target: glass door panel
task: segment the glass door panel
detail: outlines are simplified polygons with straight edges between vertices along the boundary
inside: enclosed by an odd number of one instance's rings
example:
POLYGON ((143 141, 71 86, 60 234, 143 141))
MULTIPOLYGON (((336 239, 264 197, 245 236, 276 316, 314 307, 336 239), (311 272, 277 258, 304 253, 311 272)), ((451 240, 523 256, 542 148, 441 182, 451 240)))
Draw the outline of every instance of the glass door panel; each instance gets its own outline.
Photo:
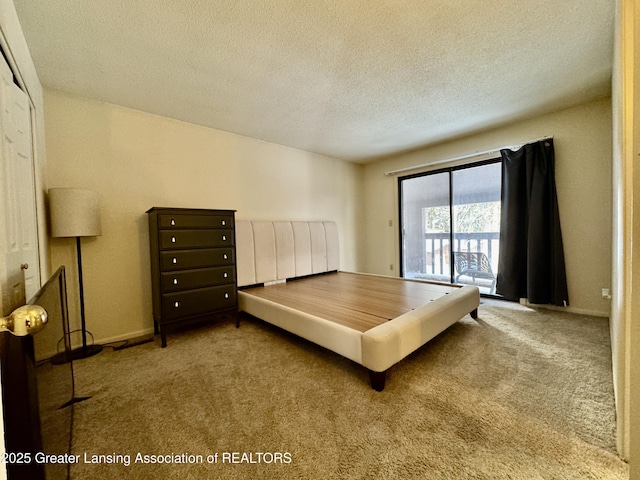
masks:
POLYGON ((501 162, 452 171, 453 231, 453 239, 454 283, 475 285, 480 288, 481 293, 495 294, 495 286, 498 264, 500 217, 501 179, 501 162))
POLYGON ((451 224, 450 191, 449 172, 444 172, 424 176, 402 179, 400 183, 400 195, 402 228, 401 237, 402 261, 402 277, 451 283, 450 228, 451 224))

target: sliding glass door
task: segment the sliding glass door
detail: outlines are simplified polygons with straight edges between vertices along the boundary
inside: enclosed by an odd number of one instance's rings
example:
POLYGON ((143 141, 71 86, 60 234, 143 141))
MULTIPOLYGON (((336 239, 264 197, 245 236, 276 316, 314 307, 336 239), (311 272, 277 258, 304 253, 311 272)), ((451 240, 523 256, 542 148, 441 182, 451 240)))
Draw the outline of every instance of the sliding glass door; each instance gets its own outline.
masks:
POLYGON ((401 218, 401 273, 403 277, 447 283, 478 285, 482 293, 494 294, 497 271, 499 247, 501 168, 499 160, 468 166, 452 168, 399 179, 401 218))
POLYGON ((401 211, 401 232, 402 276, 409 278, 422 279, 443 282, 451 282, 451 264, 450 260, 451 230, 450 180, 448 172, 416 177, 400 179, 401 211))

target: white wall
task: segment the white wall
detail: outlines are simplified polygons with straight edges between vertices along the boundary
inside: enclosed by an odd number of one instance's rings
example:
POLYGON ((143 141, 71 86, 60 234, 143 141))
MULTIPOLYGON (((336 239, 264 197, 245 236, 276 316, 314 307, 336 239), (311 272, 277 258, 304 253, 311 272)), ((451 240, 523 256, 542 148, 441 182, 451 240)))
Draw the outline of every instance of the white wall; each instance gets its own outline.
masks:
POLYGON ((382 274, 398 273, 399 253, 397 177, 383 175, 387 171, 443 160, 553 135, 556 155, 556 178, 571 309, 579 312, 608 316, 610 305, 601 295, 602 288, 611 288, 611 180, 612 156, 611 101, 607 98, 552 114, 542 116, 410 153, 387 158, 364 167, 365 226, 363 239, 365 268, 368 272, 382 274))
MULTIPOLYGON (((631 218, 627 217, 627 226, 631 231, 632 245, 634 237, 640 239, 640 169, 637 162, 640 157, 640 76, 638 72, 640 68, 640 4, 627 0, 628 15, 632 22, 631 26, 633 34, 629 40, 627 46, 630 64, 627 68, 629 88, 624 94, 629 108, 628 114, 632 121, 629 126, 627 142, 631 144, 628 150, 627 163, 632 164, 630 173, 633 187, 632 202, 633 214, 631 218)), ((632 271, 631 296, 625 300, 629 304, 630 322, 626 335, 627 342, 631 347, 627 358, 630 367, 628 384, 630 388, 627 394, 630 402, 630 458, 631 462, 630 475, 631 480, 640 479, 640 249, 637 244, 631 253, 630 267, 632 271)))
POLYGON ((640 37, 637 33, 640 28, 640 18, 634 0, 617 0, 616 5, 616 35, 613 80, 613 139, 614 153, 613 176, 613 271, 612 275, 613 291, 611 322, 611 333, 613 352, 613 366, 617 416, 618 450, 623 458, 630 460, 630 479, 640 479, 640 323, 638 316, 640 301, 640 251, 634 244, 634 237, 640 235, 640 170, 637 165, 640 154, 640 84, 636 70, 640 64, 640 37))
MULTIPOLYGON (((333 220, 338 223, 341 239, 341 264, 343 269, 357 269, 359 265, 357 238, 361 200, 361 166, 347 162, 220 131, 45 89, 45 116, 47 148, 47 179, 50 187, 72 187, 92 189, 99 192, 102 204, 102 237, 83 239, 82 247, 87 327, 99 341, 135 335, 152 329, 149 246, 146 210, 154 206, 235 209, 239 219, 304 220, 333 220)), ((69 283, 75 299, 75 242, 69 239, 51 239, 52 268, 64 263, 71 268, 69 283)))

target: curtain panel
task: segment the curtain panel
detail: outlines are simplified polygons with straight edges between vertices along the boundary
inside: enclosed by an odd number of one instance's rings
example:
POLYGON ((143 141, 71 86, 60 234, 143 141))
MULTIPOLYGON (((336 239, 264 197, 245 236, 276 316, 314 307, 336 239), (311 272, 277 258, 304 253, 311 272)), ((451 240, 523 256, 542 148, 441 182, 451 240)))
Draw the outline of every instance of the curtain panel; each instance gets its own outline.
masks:
POLYGON ((502 184, 500 250, 496 292, 507 299, 517 301, 524 297, 531 303, 564 306, 569 304, 561 229, 557 201, 554 171, 555 160, 553 140, 549 139, 525 145, 516 151, 501 150, 502 162, 502 184))

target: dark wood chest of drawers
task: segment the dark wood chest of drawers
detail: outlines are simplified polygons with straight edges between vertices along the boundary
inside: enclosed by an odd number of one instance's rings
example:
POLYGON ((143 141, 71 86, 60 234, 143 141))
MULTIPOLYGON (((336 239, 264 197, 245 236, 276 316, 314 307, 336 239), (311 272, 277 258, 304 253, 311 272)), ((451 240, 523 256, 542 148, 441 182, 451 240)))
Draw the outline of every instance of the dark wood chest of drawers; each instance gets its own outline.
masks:
POLYGON ((148 212, 150 240, 154 328, 156 333, 161 335, 162 346, 166 348, 166 331, 169 327, 237 311, 237 299, 235 253, 235 223, 233 210, 213 210, 152 207, 148 212))

